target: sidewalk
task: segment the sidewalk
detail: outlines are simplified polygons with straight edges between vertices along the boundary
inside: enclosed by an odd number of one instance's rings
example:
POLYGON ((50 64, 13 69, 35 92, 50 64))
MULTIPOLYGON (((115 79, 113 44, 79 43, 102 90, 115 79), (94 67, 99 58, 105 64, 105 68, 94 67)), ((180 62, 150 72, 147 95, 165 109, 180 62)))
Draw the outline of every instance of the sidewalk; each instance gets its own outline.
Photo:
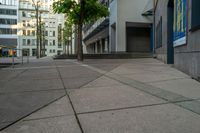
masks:
POLYGON ((50 59, 44 59, 31 62, 32 63, 16 66, 14 70, 10 68, 0 69, 1 78, 0 81, 1 86, 0 93, 0 123, 1 133, 200 133, 200 83, 192 79, 185 74, 155 59, 132 59, 122 60, 118 59, 110 60, 86 60, 82 63, 72 60, 58 60, 54 61, 50 59))

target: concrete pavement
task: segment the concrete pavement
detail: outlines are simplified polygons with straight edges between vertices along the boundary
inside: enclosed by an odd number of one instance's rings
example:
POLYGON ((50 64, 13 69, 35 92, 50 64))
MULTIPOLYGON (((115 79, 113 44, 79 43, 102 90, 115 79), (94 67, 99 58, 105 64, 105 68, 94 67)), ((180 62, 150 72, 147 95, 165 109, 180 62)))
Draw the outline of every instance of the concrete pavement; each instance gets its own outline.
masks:
POLYGON ((82 63, 72 60, 58 60, 54 61, 51 59, 34 60, 28 64, 15 66, 15 69, 8 68, 0 70, 1 76, 0 82, 1 86, 0 93, 0 127, 3 133, 94 133, 170 133, 199 133, 200 129, 199 125, 200 121, 200 83, 192 79, 185 74, 155 59, 126 59, 122 60, 118 59, 108 60, 86 60, 82 63))

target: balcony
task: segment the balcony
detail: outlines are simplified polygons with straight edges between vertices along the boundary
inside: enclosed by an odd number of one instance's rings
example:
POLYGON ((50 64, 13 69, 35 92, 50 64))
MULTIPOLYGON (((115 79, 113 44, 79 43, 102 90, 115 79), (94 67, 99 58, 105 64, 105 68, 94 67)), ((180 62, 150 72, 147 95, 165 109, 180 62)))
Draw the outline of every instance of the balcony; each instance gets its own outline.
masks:
POLYGON ((109 26, 109 17, 105 17, 107 18, 102 18, 98 20, 91 26, 88 28, 87 26, 87 31, 85 32, 83 37, 83 41, 87 41, 89 39, 93 36, 95 35, 104 29, 109 26))

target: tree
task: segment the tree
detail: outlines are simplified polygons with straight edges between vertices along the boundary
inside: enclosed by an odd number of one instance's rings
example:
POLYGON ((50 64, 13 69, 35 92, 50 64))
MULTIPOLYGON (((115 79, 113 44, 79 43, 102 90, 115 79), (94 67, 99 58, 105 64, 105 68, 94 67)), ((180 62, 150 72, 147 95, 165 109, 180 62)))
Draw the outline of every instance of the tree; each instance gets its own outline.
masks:
MULTIPOLYGON (((63 37, 64 43, 65 53, 66 55, 66 44, 67 46, 67 51, 68 49, 67 53, 69 56, 69 47, 71 43, 72 35, 73 32, 72 27, 73 24, 68 20, 66 20, 64 25, 63 32, 63 37)), ((72 51, 71 52, 72 54, 72 51)))
POLYGON ((99 19, 100 18, 108 16, 109 14, 108 8, 104 5, 98 2, 98 0, 78 0, 78 2, 75 0, 58 0, 58 1, 53 3, 53 9, 55 13, 62 13, 66 14, 70 22, 78 27, 78 42, 77 57, 78 61, 83 61, 83 56, 82 39, 82 28, 84 24, 90 23, 95 21, 99 19))
POLYGON ((40 57, 44 57, 45 55, 45 23, 41 21, 41 16, 40 14, 39 21, 39 29, 38 34, 39 42, 40 46, 39 44, 40 57))
POLYGON ((39 21, 39 6, 40 8, 39 4, 40 2, 41 1, 37 0, 38 1, 32 0, 33 5, 35 9, 36 15, 35 14, 36 22, 36 44, 37 42, 36 46, 37 44, 36 54, 37 58, 40 58, 39 52, 40 54, 39 49, 39 39, 38 35, 39 31, 39 23, 38 25, 39 21))

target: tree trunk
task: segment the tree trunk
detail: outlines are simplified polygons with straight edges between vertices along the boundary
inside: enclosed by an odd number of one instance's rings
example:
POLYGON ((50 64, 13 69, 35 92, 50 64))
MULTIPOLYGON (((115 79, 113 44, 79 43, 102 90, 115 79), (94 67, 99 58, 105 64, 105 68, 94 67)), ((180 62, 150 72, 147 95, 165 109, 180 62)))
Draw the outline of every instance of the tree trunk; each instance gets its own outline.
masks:
POLYGON ((82 26, 80 23, 78 26, 78 44, 77 57, 78 62, 79 61, 83 61, 83 54, 82 41, 82 26))
POLYGON ((64 51, 64 54, 66 54, 66 40, 64 40, 64 49, 63 47, 64 51))
POLYGON ((71 36, 70 45, 70 50, 71 48, 70 53, 72 56, 72 34, 71 36))
POLYGON ((39 56, 39 35, 38 37, 39 32, 39 28, 37 27, 39 27, 38 22, 39 12, 38 5, 38 1, 37 4, 35 8, 36 12, 36 39, 37 43, 36 41, 37 45, 37 51, 36 49, 37 54, 36 52, 37 56, 36 56, 38 60, 39 56))
POLYGON ((41 18, 41 14, 40 12, 39 21, 39 56, 40 58, 43 57, 42 52, 42 27, 41 18))
POLYGON ((83 61, 83 53, 82 38, 82 29, 84 17, 84 12, 85 4, 85 0, 79 0, 80 4, 80 16, 78 26, 78 44, 77 57, 78 61, 83 61))
POLYGON ((67 55, 69 55, 69 40, 67 40, 67 55))

